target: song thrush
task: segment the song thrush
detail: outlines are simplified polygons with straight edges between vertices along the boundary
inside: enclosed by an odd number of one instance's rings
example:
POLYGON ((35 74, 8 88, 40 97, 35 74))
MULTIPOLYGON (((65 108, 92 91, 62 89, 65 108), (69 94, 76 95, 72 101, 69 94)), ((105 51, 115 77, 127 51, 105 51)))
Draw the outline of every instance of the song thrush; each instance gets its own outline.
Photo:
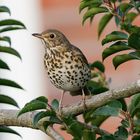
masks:
POLYGON ((39 38, 45 43, 45 50, 44 63, 48 73, 48 75, 52 84, 56 86, 58 88, 63 90, 63 93, 61 94, 61 98, 59 102, 59 111, 61 108, 62 102, 65 91, 69 91, 72 96, 81 94, 85 104, 85 86, 87 82, 91 77, 91 72, 88 65, 88 61, 87 60, 83 54, 80 49, 71 44, 64 34, 57 30, 53 29, 49 29, 40 34, 36 33, 32 35, 39 38))

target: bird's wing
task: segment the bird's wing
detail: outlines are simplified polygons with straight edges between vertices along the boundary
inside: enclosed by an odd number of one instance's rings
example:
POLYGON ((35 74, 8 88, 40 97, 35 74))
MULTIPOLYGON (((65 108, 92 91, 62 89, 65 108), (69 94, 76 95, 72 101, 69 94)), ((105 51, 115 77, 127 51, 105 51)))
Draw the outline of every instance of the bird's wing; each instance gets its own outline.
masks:
POLYGON ((78 57, 83 59, 81 60, 85 61, 83 62, 88 65, 88 62, 86 58, 80 49, 73 45, 71 45, 73 51, 76 56, 80 56, 78 57))

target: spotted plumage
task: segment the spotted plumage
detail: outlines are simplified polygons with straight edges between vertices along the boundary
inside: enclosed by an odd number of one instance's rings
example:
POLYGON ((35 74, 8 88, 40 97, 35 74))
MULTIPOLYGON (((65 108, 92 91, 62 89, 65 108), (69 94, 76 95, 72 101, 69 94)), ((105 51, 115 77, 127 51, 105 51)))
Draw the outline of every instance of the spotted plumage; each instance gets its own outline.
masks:
POLYGON ((91 73, 88 64, 87 60, 83 54, 80 49, 71 44, 65 36, 64 34, 57 30, 51 29, 52 30, 48 30, 40 34, 32 34, 35 36, 39 38, 43 41, 45 45, 45 49, 44 64, 47 70, 51 83, 57 87, 58 88, 63 90, 64 91, 70 91, 71 94, 74 95, 82 94, 82 92, 78 92, 79 90, 84 89, 85 86, 87 82, 91 77, 91 73))

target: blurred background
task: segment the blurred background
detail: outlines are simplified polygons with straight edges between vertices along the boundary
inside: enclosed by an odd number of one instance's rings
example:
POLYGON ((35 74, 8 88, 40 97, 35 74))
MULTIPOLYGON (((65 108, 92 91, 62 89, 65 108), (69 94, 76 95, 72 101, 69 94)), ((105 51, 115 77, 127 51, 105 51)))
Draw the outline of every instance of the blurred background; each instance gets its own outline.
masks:
MULTIPOLYGON (((12 16, 10 17, 21 21, 27 26, 27 30, 16 31, 8 33, 12 38, 12 47, 19 51, 22 57, 22 62, 16 58, 12 56, 8 56, 0 55, 4 58, 11 68, 11 71, 1 71, 0 74, 2 78, 6 78, 13 79, 21 85, 25 90, 23 91, 10 88, 1 87, 1 91, 15 98, 21 107, 34 98, 42 95, 47 97, 51 100, 55 98, 59 99, 61 91, 55 88, 49 81, 47 77, 47 74, 44 68, 43 60, 44 52, 44 48, 41 42, 30 34, 35 33, 39 33, 45 30, 50 28, 54 28, 59 30, 63 32, 69 39, 71 43, 80 48, 87 58, 90 63, 96 60, 102 60, 101 55, 102 51, 101 40, 106 34, 111 32, 115 27, 117 31, 117 29, 113 21, 108 26, 102 35, 100 40, 98 40, 97 33, 97 27, 100 16, 96 16, 91 26, 88 21, 83 27, 81 23, 82 19, 82 14, 79 15, 78 7, 79 7, 80 0, 72 0, 68 1, 64 0, 1 0, 0 4, 7 6, 11 9, 12 16)), ((122 65, 116 70, 114 68, 111 61, 112 58, 108 58, 104 63, 106 70, 106 76, 108 80, 111 76, 111 81, 110 87, 113 88, 124 85, 133 81, 139 78, 139 73, 138 69, 140 66, 136 61, 131 61, 126 63, 122 65)), ((22 135, 24 140, 31 138, 35 140, 42 139, 49 139, 46 135, 41 132, 40 131, 22 128, 16 128, 22 135)), ((64 104, 69 104, 77 101, 81 98, 77 97, 72 97, 67 94, 64 98, 64 104)), ((107 125, 108 123, 103 124, 102 128, 108 128, 111 132, 115 128, 115 124, 118 124, 119 120, 114 121, 114 117, 107 121, 113 121, 110 126, 107 125)), ((21 139, 16 136, 7 134, 2 134, 0 138, 2 140, 8 139, 13 140, 17 140, 21 139)), ((71 139, 69 135, 63 134, 67 140, 71 139)), ((135 22, 135 24, 140 24, 140 20, 138 18, 135 22)), ((11 108, 11 106, 8 107, 11 108)))

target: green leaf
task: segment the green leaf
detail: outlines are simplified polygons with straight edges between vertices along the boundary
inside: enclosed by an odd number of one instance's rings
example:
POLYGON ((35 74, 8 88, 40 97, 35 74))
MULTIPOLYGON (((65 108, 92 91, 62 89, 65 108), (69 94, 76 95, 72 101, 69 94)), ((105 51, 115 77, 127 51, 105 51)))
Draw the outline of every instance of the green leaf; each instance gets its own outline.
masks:
POLYGON ((126 120, 122 120, 121 123, 124 128, 129 128, 130 126, 129 122, 127 121, 129 120, 124 119, 126 120))
MULTIPOLYGON (((103 135, 103 136, 98 138, 97 140, 116 140, 116 138, 112 135, 103 135)), ((118 140, 119 140, 119 139, 118 138, 118 140)))
POLYGON ((99 82, 92 81, 88 81, 87 86, 86 84, 87 90, 88 88, 93 95, 94 95, 104 92, 108 90, 109 89, 103 86, 104 85, 99 84, 99 82))
POLYGON ((140 53, 138 52, 132 52, 128 54, 126 54, 118 55, 113 58, 113 64, 115 68, 115 69, 121 64, 128 61, 136 59, 136 60, 140 60, 140 53))
POLYGON ((16 88, 23 89, 20 85, 15 82, 11 80, 5 79, 0 79, 0 85, 3 86, 8 86, 16 88))
POLYGON ((128 45, 133 48, 137 50, 140 50, 140 33, 134 33, 130 35, 128 39, 128 45))
POLYGON ((129 12, 131 13, 127 13, 127 15, 125 17, 125 22, 132 23, 134 19, 138 16, 135 12, 129 12))
POLYGON ((73 136, 76 138, 79 138, 77 139, 81 140, 81 138, 83 134, 82 129, 83 131, 83 126, 77 122, 76 121, 74 122, 69 126, 70 132, 72 135, 73 136))
POLYGON ((36 126, 38 122, 38 121, 47 116, 52 116, 56 115, 55 112, 51 111, 42 111, 38 113, 34 116, 33 121, 33 125, 36 126))
POLYGON ((81 140, 96 140, 96 136, 95 133, 90 130, 85 129, 83 132, 83 139, 81 140))
POLYGON ((90 9, 84 14, 82 24, 84 24, 84 23, 87 19, 96 15, 97 14, 101 13, 108 12, 108 9, 104 7, 95 7, 90 9))
POLYGON ((99 7, 102 3, 102 0, 96 0, 92 1, 81 1, 80 4, 79 8, 79 12, 80 14, 82 10, 88 7, 93 7, 91 8, 95 7, 99 7))
POLYGON ((8 63, 6 63, 2 60, 0 58, 0 68, 10 70, 9 66, 6 64, 8 63))
POLYGON ((9 26, 1 29, 0 28, 0 33, 6 32, 9 31, 15 30, 26 29, 22 27, 17 27, 9 26))
POLYGON ((19 117, 22 113, 23 114, 27 112, 30 112, 35 110, 46 109, 48 104, 48 99, 46 97, 42 96, 39 97, 33 100, 26 104, 25 105, 22 109, 18 114, 19 117))
POLYGON ((20 55, 15 49, 7 47, 0 46, 0 52, 11 54, 15 56, 16 56, 21 59, 21 56, 20 55))
POLYGON ((12 25, 16 26, 19 26, 25 29, 26 28, 25 25, 21 22, 17 20, 11 19, 7 19, 5 20, 1 20, 0 22, 0 26, 5 26, 10 25, 14 26, 12 25))
POLYGON ((101 19, 98 26, 98 38, 99 38, 104 29, 110 20, 112 19, 113 15, 110 13, 108 13, 104 15, 101 19))
POLYGON ((128 138, 128 133, 127 129, 122 126, 120 126, 119 128, 118 126, 118 131, 116 131, 114 135, 115 135, 115 137, 119 139, 119 138, 124 139, 124 140, 128 138))
POLYGON ((134 95, 131 101, 131 104, 129 106, 129 111, 132 117, 135 115, 138 110, 139 112, 140 106, 140 93, 135 95, 134 95))
POLYGON ((126 43, 126 42, 119 41, 113 44, 108 48, 104 49, 103 54, 102 52, 102 56, 103 60, 108 57, 112 55, 113 54, 118 53, 118 52, 131 49, 126 43))
POLYGON ((51 115, 49 121, 50 122, 53 124, 61 124, 62 122, 63 121, 59 121, 61 120, 57 118, 56 115, 51 115))
POLYGON ((95 126, 99 127, 108 117, 109 116, 103 116, 97 115, 93 116, 93 114, 95 110, 96 109, 91 109, 93 110, 88 111, 83 114, 84 121, 87 123, 91 123, 94 127, 95 126))
POLYGON ((110 42, 120 40, 127 40, 128 39, 128 35, 126 33, 118 31, 113 31, 113 32, 109 34, 105 37, 106 38, 102 40, 102 45, 103 45, 110 42))
POLYGON ((4 6, 0 6, 0 13, 3 12, 9 13, 9 16, 11 14, 10 9, 8 7, 4 6))
POLYGON ((130 4, 128 3, 121 3, 119 6, 120 11, 124 13, 126 13, 131 9, 134 7, 130 4))
POLYGON ((26 104, 18 114, 18 117, 23 114, 29 112, 42 109, 46 109, 47 105, 44 103, 40 101, 37 100, 33 102, 32 101, 26 104))
POLYGON ((135 25, 133 25, 125 22, 121 25, 121 29, 124 30, 130 34, 135 33, 140 33, 140 27, 139 27, 135 25))
POLYGON ((136 107, 140 100, 140 93, 137 94, 132 96, 131 105, 130 103, 129 110, 131 114, 131 108, 132 110, 135 106, 136 107))
POLYGON ((8 96, 0 94, 0 103, 2 103, 9 104, 14 106, 19 107, 16 101, 12 98, 8 96))
POLYGON ((92 69, 96 68, 102 72, 106 71, 105 70, 105 68, 102 62, 98 61, 96 61, 91 64, 90 65, 91 70, 92 69))
POLYGON ((7 133, 9 133, 17 135, 21 137, 21 135, 14 130, 6 126, 0 126, 0 132, 7 133))
POLYGON ((102 107, 98 108, 93 112, 93 117, 95 115, 110 116, 118 116, 119 112, 122 107, 121 103, 119 101, 115 100, 102 107))
POLYGON ((10 37, 6 36, 2 36, 4 37, 0 37, 0 41, 4 41, 9 43, 9 45, 11 45, 11 41, 10 37))
POLYGON ((59 108, 59 104, 58 100, 54 99, 51 104, 52 108, 55 110, 57 110, 59 108))
POLYGON ((132 140, 140 140, 140 135, 136 135, 134 136, 133 136, 132 140))
POLYGON ((48 99, 46 97, 42 96, 38 97, 30 102, 33 102, 37 100, 42 102, 46 104, 47 106, 48 102, 48 99))

